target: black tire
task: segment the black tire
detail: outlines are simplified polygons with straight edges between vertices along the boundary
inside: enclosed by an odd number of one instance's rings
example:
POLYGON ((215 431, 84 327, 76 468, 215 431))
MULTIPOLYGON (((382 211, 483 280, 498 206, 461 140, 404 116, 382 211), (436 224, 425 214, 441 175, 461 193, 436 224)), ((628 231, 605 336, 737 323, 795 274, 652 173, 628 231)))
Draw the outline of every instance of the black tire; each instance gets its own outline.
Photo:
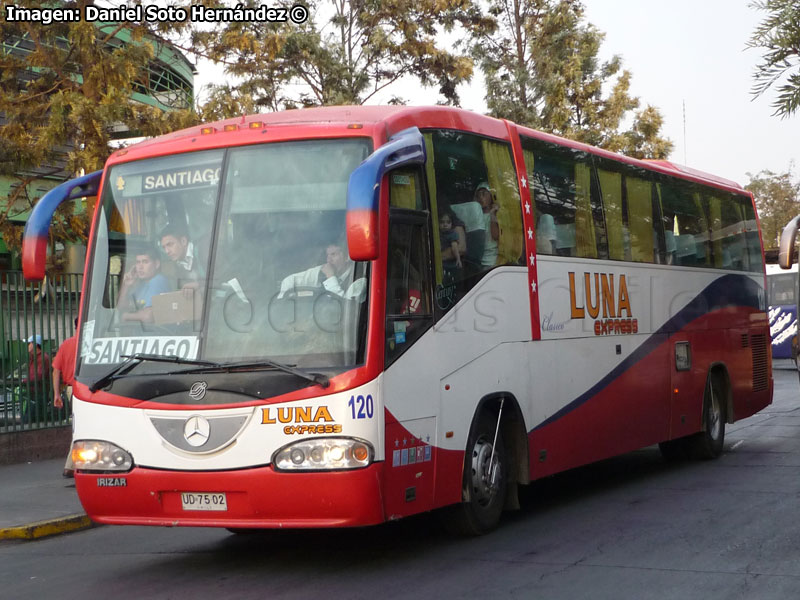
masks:
POLYGON ((715 378, 713 374, 709 374, 705 390, 703 406, 703 430, 689 438, 692 457, 700 459, 713 459, 719 457, 723 451, 725 431, 726 413, 725 388, 719 378, 715 378))
POLYGON ((461 504, 452 507, 444 513, 444 523, 448 531, 461 535, 478 536, 489 532, 497 526, 505 504, 509 471, 509 466, 501 430, 497 432, 496 444, 492 453, 497 421, 495 415, 483 413, 473 427, 468 440, 462 485, 464 498, 461 504))

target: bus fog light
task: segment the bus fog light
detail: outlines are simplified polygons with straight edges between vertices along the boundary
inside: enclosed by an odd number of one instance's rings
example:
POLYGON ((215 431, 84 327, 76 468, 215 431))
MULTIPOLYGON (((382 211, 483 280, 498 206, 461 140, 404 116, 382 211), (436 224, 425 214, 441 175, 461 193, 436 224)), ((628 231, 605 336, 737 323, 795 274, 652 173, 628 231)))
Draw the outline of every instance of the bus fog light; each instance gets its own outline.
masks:
POLYGON ((315 446, 311 451, 310 456, 311 461, 315 463, 322 463, 324 459, 325 451, 323 447, 319 446, 315 446))
POLYGON ((127 451, 109 442, 94 440, 81 440, 73 443, 71 454, 76 470, 87 471, 129 471, 133 465, 133 459, 127 451))
POLYGON ((302 470, 314 471, 319 470, 353 469, 366 467, 371 463, 374 453, 371 445, 363 441, 350 438, 319 438, 304 440, 285 446, 277 451, 272 460, 274 468, 279 471, 302 470))
POLYGON ((296 465, 302 464, 305 460, 305 454, 300 448, 296 448, 291 451, 290 455, 292 463, 296 465))

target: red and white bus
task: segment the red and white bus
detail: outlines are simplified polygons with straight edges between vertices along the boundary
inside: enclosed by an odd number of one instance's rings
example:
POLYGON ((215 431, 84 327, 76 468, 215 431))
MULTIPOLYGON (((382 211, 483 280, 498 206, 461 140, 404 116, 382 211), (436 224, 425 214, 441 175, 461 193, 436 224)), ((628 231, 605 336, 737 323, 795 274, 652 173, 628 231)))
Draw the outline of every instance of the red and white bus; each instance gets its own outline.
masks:
POLYGON ((63 185, 40 202, 27 227, 23 261, 28 277, 43 276, 49 218, 59 201, 99 192, 87 261, 74 394, 74 453, 77 491, 89 517, 100 523, 247 528, 363 526, 439 508, 459 530, 481 534, 496 525, 503 509, 515 507, 517 486, 557 472, 657 443, 666 455, 719 456, 726 426, 770 404, 772 387, 763 255, 753 198, 734 183, 662 161, 642 162, 462 110, 441 107, 330 107, 243 117, 172 133, 113 153, 104 170, 63 185))

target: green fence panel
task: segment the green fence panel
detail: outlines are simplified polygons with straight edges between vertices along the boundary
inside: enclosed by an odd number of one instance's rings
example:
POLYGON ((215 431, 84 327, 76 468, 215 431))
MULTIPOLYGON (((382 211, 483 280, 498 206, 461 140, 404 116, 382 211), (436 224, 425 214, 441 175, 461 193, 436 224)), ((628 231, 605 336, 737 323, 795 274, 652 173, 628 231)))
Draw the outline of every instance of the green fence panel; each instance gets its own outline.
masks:
POLYGON ((42 284, 25 282, 21 272, 5 272, 0 277, 0 407, 0 433, 50 427, 59 427, 69 423, 70 415, 69 405, 62 409, 55 408, 52 401, 52 371, 48 368, 42 378, 30 380, 28 370, 29 357, 27 340, 32 336, 42 335, 42 352, 47 354, 51 363, 61 342, 75 333, 74 320, 79 311, 82 275, 76 274, 48 276, 42 284))

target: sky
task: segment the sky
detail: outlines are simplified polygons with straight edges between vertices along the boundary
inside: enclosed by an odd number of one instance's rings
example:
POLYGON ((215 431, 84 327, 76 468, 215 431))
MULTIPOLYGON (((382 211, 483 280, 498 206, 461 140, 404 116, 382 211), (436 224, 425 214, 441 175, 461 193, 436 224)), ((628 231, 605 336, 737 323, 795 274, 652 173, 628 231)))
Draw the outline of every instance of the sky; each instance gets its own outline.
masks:
MULTIPOLYGON (((665 121, 661 132, 675 144, 670 160, 746 185, 750 180, 748 173, 755 175, 766 169, 780 174, 792 168, 797 180, 800 159, 800 113, 785 119, 772 116, 774 93, 770 91, 755 100, 751 94, 754 68, 761 58, 760 49, 746 49, 746 44, 764 14, 750 7, 749 0, 585 0, 586 19, 607 35, 600 53, 605 60, 615 54, 622 56, 623 67, 632 72, 631 94, 640 98, 642 108, 649 103, 659 109, 665 121)), ((398 94, 416 105, 435 104, 438 98, 436 89, 423 89, 415 82, 406 82, 370 103, 386 102, 392 94, 398 94)), ((459 87, 462 107, 479 112, 486 111, 481 79, 477 75, 470 84, 459 87)), ((197 90, 211 81, 219 81, 219 71, 211 65, 200 63, 196 80, 197 90)))
POLYGON ((749 180, 748 172, 754 175, 765 169, 778 173, 785 172, 800 159, 800 113, 785 119, 772 116, 774 93, 770 91, 755 100, 751 94, 755 66, 761 59, 761 49, 744 49, 752 33, 765 14, 750 7, 750 0, 585 0, 587 19, 607 35, 601 52, 622 55, 625 67, 632 71, 631 93, 639 97, 643 104, 652 104, 660 110, 665 120, 663 132, 675 145, 671 160, 732 180, 744 186, 749 180), (685 102, 685 137, 683 108, 685 102))

